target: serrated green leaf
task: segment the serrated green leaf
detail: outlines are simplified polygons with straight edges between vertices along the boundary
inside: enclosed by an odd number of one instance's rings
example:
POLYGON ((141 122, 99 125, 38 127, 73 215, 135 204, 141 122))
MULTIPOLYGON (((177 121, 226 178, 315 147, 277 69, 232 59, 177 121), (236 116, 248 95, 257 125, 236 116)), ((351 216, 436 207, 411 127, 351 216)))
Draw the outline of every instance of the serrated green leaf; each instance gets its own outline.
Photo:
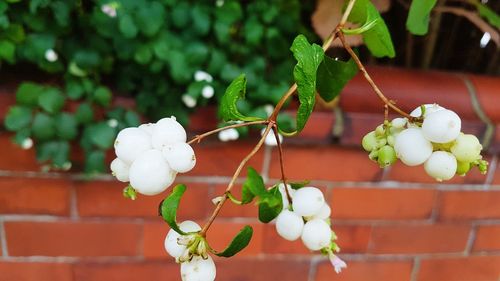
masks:
POLYGON ((245 248, 249 243, 251 239, 253 234, 253 228, 247 225, 241 229, 239 233, 235 236, 227 248, 221 252, 216 252, 215 255, 222 257, 229 257, 233 256, 245 248))
POLYGON ((53 138, 56 135, 55 122, 54 118, 53 118, 47 114, 40 112, 38 112, 35 116, 33 120, 32 128, 32 132, 35 139, 42 141, 48 140, 53 138))
POLYGON ((26 127, 30 124, 32 117, 32 109, 28 107, 22 106, 11 106, 5 118, 4 123, 7 130, 12 131, 18 131, 26 127))
POLYGON ((38 105, 47 112, 52 114, 56 113, 60 111, 64 105, 65 101, 65 97, 64 96, 59 89, 51 87, 45 87, 42 92, 38 98, 38 105))
POLYGON ((500 17, 499 15, 495 13, 496 12, 485 5, 477 1, 476 6, 478 10, 480 16, 486 19, 490 24, 498 29, 500 29, 500 17))
POLYGON ((318 68, 317 75, 317 84, 316 88, 321 98, 327 102, 331 101, 338 96, 344 87, 358 72, 358 68, 356 64, 352 58, 348 61, 344 62, 340 60, 333 59, 325 55, 325 57, 323 61, 318 68))
POLYGON ((173 188, 172 193, 162 201, 160 209, 162 218, 169 224, 169 225, 173 230, 182 235, 187 234, 181 230, 177 224, 176 220, 176 216, 180 201, 182 196, 186 190, 186 185, 180 184, 173 188))
POLYGON ((412 0, 410 7, 406 24, 407 29, 413 34, 418 35, 423 35, 427 34, 430 17, 431 12, 438 0, 412 0))
POLYGON ((101 122, 93 125, 90 128, 91 134, 90 139, 93 144, 98 147, 102 149, 107 149, 112 147, 117 133, 115 128, 111 127, 105 122, 101 122))
POLYGON ((219 116, 225 121, 253 121, 260 120, 260 118, 254 117, 249 117, 245 116, 238 111, 237 104, 238 100, 245 98, 246 84, 246 79, 244 74, 240 74, 228 87, 225 93, 222 97, 219 108, 219 116))
POLYGON ((112 96, 112 94, 110 90, 106 87, 100 86, 94 92, 93 96, 93 100, 98 104, 105 107, 109 106, 111 102, 112 96))
POLYGON ((294 78, 297 84, 298 95, 300 104, 297 113, 297 132, 300 132, 304 127, 308 119, 314 108, 315 101, 316 77, 317 70, 324 57, 324 53, 322 49, 319 45, 309 43, 304 35, 299 35, 294 40, 290 49, 297 61, 296 65, 293 72, 294 78))
POLYGON ((16 95, 16 102, 19 104, 28 106, 32 107, 37 105, 38 103, 38 99, 43 90, 43 87, 35 83, 27 82, 25 82, 21 84, 17 90, 16 95))
POLYGON ((282 210, 283 209, 283 205, 282 201, 281 194, 278 189, 278 187, 274 187, 269 191, 267 196, 263 198, 260 198, 259 205, 259 220, 264 223, 268 223, 277 217, 282 210))
POLYGON ((78 132, 78 123, 74 115, 64 112, 62 113, 61 113, 55 117, 56 123, 56 132, 57 136, 64 140, 71 140, 75 138, 77 136, 78 132))
POLYGON ((392 58, 395 56, 395 51, 389 31, 384 21, 375 7, 369 0, 357 0, 354 5, 348 19, 350 22, 363 25, 369 20, 378 19, 376 24, 369 30, 362 34, 364 42, 373 56, 378 57, 382 57, 386 56, 392 58))

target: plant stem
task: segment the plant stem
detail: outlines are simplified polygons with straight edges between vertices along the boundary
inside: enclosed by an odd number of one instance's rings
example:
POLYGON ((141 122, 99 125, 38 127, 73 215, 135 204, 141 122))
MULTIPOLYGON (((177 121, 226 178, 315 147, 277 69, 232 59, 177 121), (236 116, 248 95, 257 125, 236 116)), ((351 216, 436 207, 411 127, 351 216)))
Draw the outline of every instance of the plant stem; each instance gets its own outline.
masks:
POLYGON ((404 111, 399 108, 383 94, 366 70, 364 66, 357 55, 347 43, 343 34, 340 30, 337 35, 341 41, 343 46, 347 51, 353 59, 357 65, 359 69, 363 74, 368 83, 369 83, 374 91, 383 102, 392 109, 401 115, 407 118, 412 122, 416 119, 404 111))
POLYGON ((260 121, 255 121, 249 122, 239 123, 212 130, 196 136, 188 142, 187 143, 187 144, 198 143, 204 138, 211 135, 227 129, 254 125, 265 124, 269 123, 269 121, 267 120, 258 120, 260 121))
POLYGON ((274 124, 272 128, 275 136, 278 148, 281 173, 281 179, 283 183, 287 199, 290 205, 292 204, 292 200, 291 196, 287 187, 286 178, 284 170, 283 150, 281 142, 279 138, 278 131, 276 124, 274 124))
POLYGON ((209 219, 200 232, 200 234, 203 238, 206 234, 206 233, 217 216, 228 197, 228 193, 230 192, 234 185, 243 168, 250 159, 256 154, 263 144, 267 135, 275 123, 273 122, 269 122, 260 140, 252 150, 240 163, 229 183, 221 200, 217 205, 209 219))

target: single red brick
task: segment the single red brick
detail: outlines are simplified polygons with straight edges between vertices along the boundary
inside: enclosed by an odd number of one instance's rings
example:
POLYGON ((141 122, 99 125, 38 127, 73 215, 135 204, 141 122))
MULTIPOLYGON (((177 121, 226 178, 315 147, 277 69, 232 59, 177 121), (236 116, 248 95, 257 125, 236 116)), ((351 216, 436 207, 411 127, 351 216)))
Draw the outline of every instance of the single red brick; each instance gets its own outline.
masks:
POLYGON ((470 226, 466 225, 397 225, 393 226, 375 226, 372 231, 369 252, 379 254, 416 253, 436 253, 461 252, 465 250, 470 231, 470 226))
POLYGON ((14 105, 15 103, 15 96, 13 93, 13 91, 4 89, 0 89, 0 121, 3 125, 4 119, 10 107, 14 105))
MULTIPOLYGON (((305 139, 324 140, 329 140, 332 136, 332 130, 334 123, 334 115, 330 112, 314 112, 310 117, 306 125, 299 135, 301 140, 305 139)), ((294 139, 290 139, 291 141, 294 139)))
POLYGON ((341 249, 341 253, 366 253, 367 249, 370 238, 372 227, 363 225, 337 225, 336 226, 334 222, 333 228, 338 238, 337 243, 341 249))
POLYGON ((152 261, 136 262, 112 263, 108 262, 94 263, 79 263, 74 266, 74 281, 100 281, 109 280, 132 281, 160 280, 165 281, 176 281, 180 280, 180 266, 173 261, 173 259, 168 261, 152 261))
POLYGON ((217 281, 242 281, 275 280, 285 281, 308 280, 309 266, 310 262, 305 260, 300 261, 295 259, 279 259, 241 258, 221 259, 215 259, 215 261, 217 268, 217 281))
POLYGON ((170 229, 166 222, 158 222, 154 223, 153 222, 144 224, 143 245, 143 253, 144 257, 149 258, 165 258, 170 257, 166 252, 164 245, 164 241, 167 234, 170 229))
POLYGON ((474 251, 500 251, 500 225, 480 225, 477 229, 476 237, 473 248, 474 251))
POLYGON ((494 123, 500 123, 500 114, 498 111, 498 102, 497 95, 499 87, 499 81, 498 77, 490 76, 468 75, 468 77, 471 81, 475 89, 480 103, 482 107, 490 119, 492 119, 494 123))
MULTIPOLYGON (((381 169, 376 165, 370 165, 370 161, 366 153, 358 149, 341 148, 334 146, 307 147, 293 146, 288 146, 284 148, 285 150, 284 158, 285 164, 285 173, 290 179, 303 180, 323 180, 346 181, 371 181, 378 180, 381 169), (363 169, 358 168, 363 166, 363 169)), ((280 178, 281 176, 278 154, 277 149, 272 152, 272 160, 270 170, 270 178, 280 178)))
POLYGON ((264 235, 265 239, 263 239, 263 252, 271 254, 299 254, 303 255, 310 254, 312 253, 305 247, 300 238, 295 241, 288 241, 279 236, 276 231, 275 225, 274 223, 270 223, 265 225, 264 230, 264 235))
POLYGON ((207 233, 207 240, 210 246, 217 251, 221 251, 225 249, 230 243, 236 234, 246 225, 250 225, 253 229, 253 233, 252 238, 248 246, 239 253, 238 252, 238 256, 254 256, 262 253, 263 249, 263 232, 264 227, 262 223, 237 223, 229 221, 216 220, 212 225, 207 233))
POLYGON ((8 262, 2 261, 0 264, 0 279, 3 281, 72 281, 72 265, 64 263, 46 263, 24 262, 8 262))
POLYGON ((142 237, 142 226, 137 224, 117 223, 104 222, 100 223, 80 222, 24 222, 5 222, 6 238, 10 256, 14 256, 99 256, 135 256, 141 253, 139 247, 142 237))
POLYGON ((500 256, 496 255, 497 256, 485 256, 446 258, 437 258, 425 259, 421 261, 417 281, 433 281, 437 280, 456 281, 498 281, 500 276, 500 256))
POLYGON ((27 178, 12 178, 9 177, 0 179, 0 213, 9 214, 40 214, 63 215, 69 215, 69 209, 71 183, 67 180, 59 179, 27 178))
POLYGON ((426 219, 430 217, 434 203, 435 191, 430 189, 409 189, 375 188, 334 188, 331 202, 332 212, 332 216, 336 219, 378 219, 383 220, 410 219, 426 219))
POLYGON ((500 200, 500 190, 479 190, 477 191, 444 191, 440 193, 439 208, 439 218, 443 220, 452 219, 496 219, 500 218, 500 210, 499 206, 500 200))
POLYGON ((368 260, 366 261, 347 261, 347 268, 343 269, 340 274, 336 274, 331 264, 327 262, 320 263, 318 266, 315 281, 336 281, 334 280, 350 281, 409 281, 412 269, 412 261, 372 261, 368 260))
POLYGON ((25 150, 13 143, 11 139, 13 135, 9 133, 0 133, 0 147, 2 147, 2 158, 0 162, 0 170, 15 171, 39 171, 41 166, 37 163, 34 149, 25 150))
MULTIPOLYGON (((346 145, 351 145, 356 147, 361 148, 362 139, 366 134, 375 129, 378 125, 383 123, 383 114, 378 113, 376 114, 371 113, 345 112, 344 115, 344 129, 341 136, 341 144, 346 145)), ((378 165, 375 163, 370 161, 371 165, 378 165)))
MULTIPOLYGON (((126 184, 118 181, 92 181, 88 182, 79 182, 75 184, 77 192, 78 211, 81 216, 102 217, 102 216, 123 217, 141 217, 158 218, 158 207, 162 200, 166 198, 173 188, 171 187, 165 192, 156 196, 145 196, 138 194, 137 200, 131 200, 123 197, 122 191, 126 184)), ((205 218, 207 211, 207 205, 212 204, 209 197, 209 189, 211 188, 209 184, 193 183, 186 183, 187 189, 182 198, 178 212, 178 218, 183 219, 190 219, 205 218)))
MULTIPOLYGON (((193 148, 196 154, 197 160, 197 164, 193 170, 188 175, 226 176, 232 176, 240 163, 253 148, 257 141, 258 140, 248 140, 250 141, 227 143, 215 143, 195 145, 193 148)), ((263 149, 255 154, 247 164, 247 168, 249 165, 258 171, 261 171, 263 162, 263 149)), ((246 175, 246 167, 242 170, 242 175, 246 175)))

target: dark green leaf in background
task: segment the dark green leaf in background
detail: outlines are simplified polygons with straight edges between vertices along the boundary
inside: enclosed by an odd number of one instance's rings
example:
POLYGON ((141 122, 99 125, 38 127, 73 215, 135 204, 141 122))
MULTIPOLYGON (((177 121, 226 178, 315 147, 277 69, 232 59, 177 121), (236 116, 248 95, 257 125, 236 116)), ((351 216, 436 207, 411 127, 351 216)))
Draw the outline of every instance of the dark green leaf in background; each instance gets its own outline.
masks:
POLYGON ((28 107, 22 106, 11 106, 5 118, 4 123, 7 130, 12 131, 17 131, 22 129, 26 127, 31 123, 32 115, 32 109, 28 107))
POLYGON ((500 29, 500 17, 499 15, 495 13, 496 12, 485 5, 477 1, 476 6, 481 17, 485 18, 490 24, 498 29, 500 29))
POLYGON ((430 17, 431 12, 438 0, 413 0, 411 3, 406 24, 407 29, 413 34, 418 35, 423 35, 427 34, 430 17))
POLYGON ((92 143, 96 146, 102 149, 108 149, 112 147, 117 133, 115 128, 111 127, 105 122, 99 122, 101 123, 94 124, 89 128, 91 133, 90 134, 92 143))
POLYGON ((38 105, 47 112, 52 114, 57 113, 61 110, 64 105, 65 101, 65 97, 64 96, 58 88, 50 87, 45 87, 38 98, 38 105))
POLYGON ((358 72, 358 68, 356 64, 352 58, 346 62, 339 60, 331 58, 325 55, 325 57, 323 61, 320 65, 317 72, 317 90, 322 99, 327 102, 331 101, 338 96, 344 87, 358 72))
POLYGON ((49 140, 56 136, 56 124, 54 118, 47 114, 40 112, 38 112, 35 116, 33 120, 32 128, 32 132, 35 139, 42 141, 49 140))
POLYGON ((62 112, 55 117, 56 125, 56 133, 59 138, 66 140, 71 140, 75 138, 77 136, 78 132, 78 123, 74 115, 70 114, 66 112, 62 112))

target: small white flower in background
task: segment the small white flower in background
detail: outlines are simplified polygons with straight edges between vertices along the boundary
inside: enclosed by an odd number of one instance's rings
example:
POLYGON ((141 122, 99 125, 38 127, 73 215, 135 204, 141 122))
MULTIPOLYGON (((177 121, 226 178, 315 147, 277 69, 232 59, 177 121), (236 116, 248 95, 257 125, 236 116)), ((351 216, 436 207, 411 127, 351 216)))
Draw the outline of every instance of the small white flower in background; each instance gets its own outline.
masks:
POLYGON ((112 128, 116 128, 118 125, 118 121, 115 119, 111 119, 107 121, 108 126, 112 128))
POLYGON ((72 163, 68 161, 69 162, 65 162, 62 166, 62 169, 65 171, 67 171, 71 169, 72 165, 72 163))
POLYGON ((45 52, 45 59, 50 62, 54 62, 58 60, 58 54, 52 49, 47 49, 45 52))
POLYGON ((222 131, 218 133, 218 137, 220 141, 225 142, 229 141, 236 140, 239 138, 239 133, 235 128, 231 128, 222 131))
POLYGON ((214 95, 214 88, 212 86, 208 85, 207 85, 202 88, 202 96, 207 99, 209 99, 213 97, 214 95))
MULTIPOLYGON (((274 132, 271 130, 268 134, 265 139, 265 145, 270 146, 277 146, 278 144, 275 137, 274 132)), ((278 137, 281 144, 283 140, 283 136, 282 135, 278 133, 278 137)), ((264 134, 265 130, 265 128, 261 130, 261 136, 264 134)))
POLYGON ((342 269, 347 267, 347 265, 344 261, 334 254, 330 252, 329 255, 329 259, 334 269, 337 274, 341 272, 342 269))
POLYGON ((200 70, 199 70, 195 72, 194 76, 194 80, 198 82, 201 81, 211 82, 213 81, 213 77, 208 73, 204 71, 200 70))
POLYGON ((21 147, 26 150, 30 149, 33 145, 33 140, 31 138, 27 138, 22 141, 21 147))
POLYGON ((114 3, 109 3, 101 6, 101 11, 105 14, 112 18, 115 18, 117 15, 117 4, 113 2, 114 3))
POLYGON ((194 108, 196 106, 197 102, 197 100, 190 95, 186 94, 185 93, 182 97, 182 100, 185 105, 189 108, 194 108))
POLYGON ((218 7, 222 7, 224 4, 224 0, 217 0, 216 3, 217 8, 218 7))
POLYGON ((264 109, 268 117, 269 116, 270 116, 274 110, 274 106, 269 104, 268 104, 264 106, 264 109))

